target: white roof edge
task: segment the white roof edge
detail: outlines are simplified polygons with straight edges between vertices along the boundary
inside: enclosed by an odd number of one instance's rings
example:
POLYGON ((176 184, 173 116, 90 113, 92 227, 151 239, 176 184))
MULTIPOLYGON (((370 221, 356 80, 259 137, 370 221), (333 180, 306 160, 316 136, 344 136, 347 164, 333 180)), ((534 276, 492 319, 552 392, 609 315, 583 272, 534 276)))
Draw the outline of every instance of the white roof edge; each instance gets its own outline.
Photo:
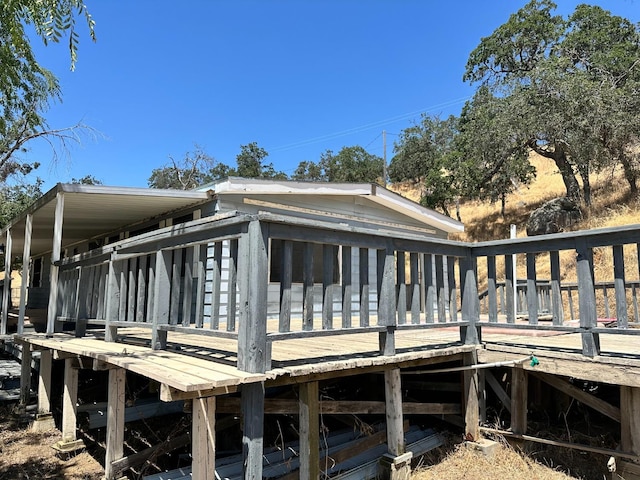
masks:
POLYGON ((231 177, 203 187, 212 189, 216 194, 233 193, 272 194, 307 194, 348 195, 364 197, 382 205, 395 209, 414 219, 440 229, 448 233, 459 233, 464 231, 464 225, 456 220, 425 207, 382 186, 371 183, 348 183, 316 182, 264 179, 252 179, 237 177, 231 177))
POLYGON ((367 183, 347 183, 313 182, 284 180, 262 179, 253 179, 237 177, 229 177, 227 179, 207 185, 201 188, 208 188, 212 190, 216 193, 241 193, 248 192, 256 194, 266 193, 291 194, 322 194, 345 195, 356 195, 369 194, 371 191, 371 184, 367 183))
POLYGON ((460 222, 452 218, 425 207, 415 202, 385 188, 380 186, 374 185, 372 191, 371 200, 384 204, 390 205, 411 217, 418 220, 425 221, 425 217, 430 220, 430 224, 448 233, 459 233, 464 232, 464 225, 460 222))
POLYGON ((101 185, 89 185, 61 183, 53 188, 59 188, 59 191, 66 193, 79 193, 96 194, 119 195, 128 195, 154 197, 168 197, 185 199, 206 200, 210 194, 208 190, 187 190, 159 189, 139 187, 116 187, 101 185))

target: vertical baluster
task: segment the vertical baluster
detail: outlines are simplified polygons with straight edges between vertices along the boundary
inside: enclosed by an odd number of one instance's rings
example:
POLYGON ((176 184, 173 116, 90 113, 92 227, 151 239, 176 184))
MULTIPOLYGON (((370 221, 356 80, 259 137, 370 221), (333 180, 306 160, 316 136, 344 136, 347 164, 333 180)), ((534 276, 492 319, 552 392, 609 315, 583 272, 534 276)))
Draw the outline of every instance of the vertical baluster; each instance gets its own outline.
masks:
POLYGON ((369 275, 369 249, 361 247, 359 250, 359 315, 360 319, 359 323, 361 327, 369 326, 369 306, 370 298, 369 275))
POLYGON ((110 326, 111 322, 118 321, 119 309, 120 285, 120 276, 123 266, 121 262, 115 260, 115 254, 112 254, 111 258, 107 265, 108 272, 105 299, 106 297, 105 328, 105 341, 111 342, 116 341, 116 336, 117 328, 110 326))
POLYGON ((138 259, 137 291, 136 312, 136 322, 145 322, 145 311, 147 296, 147 286, 148 264, 148 256, 144 255, 138 259))
POLYGON ((291 312, 291 296, 292 276, 293 266, 292 268, 293 248, 293 243, 289 240, 283 240, 283 249, 281 263, 280 288, 279 330, 279 332, 286 332, 290 331, 291 312))
POLYGON ((103 264, 98 267, 99 276, 98 279, 98 286, 96 300, 96 318, 101 319, 105 319, 105 304, 106 296, 105 296, 108 273, 109 268, 108 264, 103 264))
POLYGON ((445 296, 444 273, 444 264, 442 255, 435 255, 436 265, 436 286, 437 300, 438 318, 438 322, 446 322, 446 303, 445 296))
POLYGON ((314 295, 313 291, 314 285, 314 279, 313 244, 308 242, 303 244, 303 324, 302 326, 304 331, 313 330, 314 310, 314 295))
POLYGON ((575 289, 571 286, 569 286, 567 290, 568 294, 568 301, 570 312, 571 321, 572 320, 576 319, 575 315, 573 297, 573 289, 575 289))
POLYGON ((632 298, 634 313, 634 322, 637 323, 640 321, 639 316, 638 302, 637 293, 637 284, 633 282, 632 287, 632 298))
POLYGON ((187 247, 185 252, 184 273, 183 299, 182 312, 182 322, 183 326, 191 326, 192 319, 193 287, 193 283, 194 253, 197 246, 193 247, 187 247))
POLYGON ((119 269, 119 303, 118 316, 121 321, 126 321, 127 317, 127 302, 128 296, 127 292, 128 286, 127 282, 128 278, 128 260, 119 261, 121 265, 119 269))
POLYGON ((127 307, 127 311, 126 320, 129 322, 136 322, 136 313, 137 283, 137 258, 130 258, 128 264, 128 276, 127 307))
POLYGON ((397 293, 397 308, 398 324, 406 324, 407 302, 406 277, 405 264, 405 251, 397 251, 396 270, 396 281, 397 285, 396 289, 397 293))
POLYGON ((423 280, 425 288, 425 323, 434 323, 434 314, 436 295, 434 277, 434 270, 433 266, 434 258, 432 254, 424 254, 423 262, 424 272, 423 280))
POLYGON ((153 255, 149 255, 149 259, 148 278, 147 297, 146 316, 145 321, 149 323, 153 322, 153 317, 155 297, 156 292, 154 287, 155 283, 156 271, 157 264, 156 260, 153 255))
POLYGON ((337 248, 335 245, 323 244, 323 262, 322 275, 323 279, 322 320, 322 329, 333 329, 333 313, 334 291, 334 260, 337 255, 337 248))
POLYGON ((507 323, 515 323, 515 312, 516 310, 515 303, 517 299, 514 294, 514 288, 516 279, 514 277, 514 270, 513 255, 504 255, 505 269, 505 294, 506 300, 505 304, 506 310, 507 323))
POLYGON ((449 311, 450 321, 454 322, 458 322, 457 313, 457 291, 455 275, 455 257, 450 256, 446 257, 447 263, 448 281, 449 303, 449 311))
POLYGON ((419 264, 419 254, 411 251, 410 256, 410 277, 411 285, 410 298, 411 320, 412 324, 420 324, 420 297, 419 264))
POLYGON ((528 321, 530 325, 538 325, 538 310, 537 287, 535 253, 531 252, 526 254, 527 270, 527 288, 526 293, 527 309, 528 321))
POLYGON ((184 249, 175 249, 173 253, 171 265, 171 287, 170 310, 170 314, 169 323, 172 325, 177 325, 180 323, 181 289, 181 279, 183 261, 184 249))
POLYGON ((552 321, 553 325, 562 325, 564 321, 564 316, 562 300, 561 286, 559 252, 557 251, 550 251, 550 258, 551 280, 551 305, 552 321))
POLYGON ((236 327, 237 305, 237 288, 238 274, 237 270, 238 260, 238 239, 231 239, 229 249, 229 264, 228 287, 227 325, 227 331, 235 331, 236 327))
POLYGON ((617 322, 618 328, 628 329, 628 317, 626 297, 626 284, 625 277, 624 254, 622 245, 613 245, 614 267, 614 278, 617 322))
POLYGON ((495 256, 487 256, 487 285, 488 307, 488 314, 489 322, 494 323, 498 321, 497 302, 496 279, 496 260, 495 256))
POLYGON ((352 248, 349 246, 341 246, 341 265, 342 270, 341 274, 342 280, 342 308, 341 312, 342 316, 342 328, 350 328, 352 325, 352 248))
POLYGON ((203 328, 204 324, 204 308, 205 296, 206 274, 207 253, 208 247, 205 243, 196 247, 194 251, 194 260, 196 275, 196 286, 195 317, 195 324, 196 328, 203 328))
POLYGON ((211 316, 210 329, 219 329, 220 310, 221 300, 222 267, 222 257, 223 243, 219 241, 214 244, 213 251, 212 291, 211 316))
POLYGON ((603 282, 602 286, 604 306, 604 314, 605 318, 610 319, 611 317, 610 313, 610 309, 608 297, 608 291, 607 284, 603 282))

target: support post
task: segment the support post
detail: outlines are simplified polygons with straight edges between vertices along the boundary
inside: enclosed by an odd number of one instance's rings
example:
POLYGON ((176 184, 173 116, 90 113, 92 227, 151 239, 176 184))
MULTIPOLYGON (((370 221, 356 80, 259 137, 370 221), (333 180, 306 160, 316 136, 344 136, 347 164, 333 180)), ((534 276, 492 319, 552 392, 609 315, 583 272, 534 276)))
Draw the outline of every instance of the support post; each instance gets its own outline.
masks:
POLYGON ((113 253, 109 262, 107 282, 105 326, 105 341, 110 342, 115 342, 117 337, 117 327, 112 326, 110 322, 114 322, 119 319, 120 301, 120 275, 122 271, 122 263, 115 260, 115 253, 113 253))
POLYGON ((384 371, 385 389, 385 409, 388 451, 381 460, 381 465, 384 473, 383 477, 392 480, 406 480, 410 478, 412 452, 406 452, 406 448, 404 438, 401 375, 399 368, 384 371))
POLYGON ((192 478, 195 480, 215 480, 215 419, 216 397, 211 397, 197 398, 193 400, 192 417, 192 478))
POLYGON ((319 440, 320 436, 319 427, 319 387, 317 381, 302 383, 299 388, 299 431, 300 453, 300 480, 317 480, 320 474, 319 465, 319 440))
POLYGON ((62 443, 70 443, 76 440, 77 399, 78 393, 78 369, 73 367, 74 358, 65 358, 64 380, 63 399, 62 426, 62 443))
POLYGON ((20 401, 19 406, 22 408, 26 408, 30 400, 31 374, 32 353, 31 351, 30 344, 26 342, 21 342, 21 367, 20 390, 20 401))
POLYGON ((528 393, 528 378, 527 373, 520 364, 512 368, 511 401, 511 432, 523 435, 527 433, 527 415, 528 393))
POLYGON ((26 310, 27 297, 27 293, 30 280, 29 275, 30 267, 31 244, 32 236, 33 214, 27 214, 25 220, 24 245, 22 263, 22 276, 20 294, 19 316, 18 321, 17 333, 21 335, 24 331, 24 322, 26 310))
POLYGON ((264 435, 264 382, 246 384, 242 386, 241 395, 243 442, 243 478, 247 480, 261 480, 263 467, 262 463, 264 435))
POLYGON ((109 371, 107 419, 106 444, 105 463, 105 476, 106 480, 114 480, 119 472, 116 472, 113 467, 113 462, 123 457, 124 449, 125 402, 125 389, 126 371, 121 368, 114 368, 109 371))
POLYGON ((5 253, 5 271, 2 301, 2 308, 0 324, 0 335, 6 335, 8 330, 8 316, 10 303, 11 281, 12 239, 12 232, 10 227, 6 232, 5 253))
MULTIPOLYGON (((480 438, 479 423, 480 414, 479 391, 479 377, 477 369, 466 369, 463 378, 464 383, 463 387, 465 404, 465 438, 472 441, 476 441, 480 438)), ((477 364, 477 350, 465 355, 464 362, 465 366, 468 366, 477 364)))
POLYGON ((31 429, 36 432, 47 431, 55 428, 55 423, 51 413, 51 386, 52 354, 51 350, 42 350, 40 353, 39 378, 37 402, 38 402, 36 418, 32 425, 31 429))
POLYGON ((53 242, 51 258, 50 281, 50 285, 48 305, 47 324, 47 334, 51 335, 56 331, 57 308, 58 286, 59 267, 57 264, 61 257, 62 234, 64 210, 64 194, 59 191, 56 196, 56 202, 54 222, 53 242))

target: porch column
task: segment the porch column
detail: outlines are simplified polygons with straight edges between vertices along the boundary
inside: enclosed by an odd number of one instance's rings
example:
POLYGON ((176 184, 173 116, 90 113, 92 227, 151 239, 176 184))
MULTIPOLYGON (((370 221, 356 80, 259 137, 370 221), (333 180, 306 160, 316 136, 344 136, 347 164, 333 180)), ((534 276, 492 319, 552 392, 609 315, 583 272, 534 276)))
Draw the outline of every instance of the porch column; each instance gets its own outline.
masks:
POLYGON ((17 333, 22 334, 24 330, 24 321, 26 310, 28 288, 30 280, 29 276, 30 268, 31 245, 32 237, 33 214, 27 214, 25 221, 24 242, 23 255, 22 276, 20 294, 19 317, 18 322, 17 333))
POLYGON ((58 279, 59 273, 59 267, 57 264, 61 257, 62 229, 63 225, 64 203, 64 193, 58 192, 56 196, 56 202, 54 222, 53 242, 52 249, 50 277, 50 286, 48 306, 47 325, 47 334, 50 335, 55 332, 57 313, 58 279))
POLYGON ((198 398, 194 399, 192 405, 192 476, 193 480, 215 480, 215 417, 216 397, 212 397, 198 398))
POLYGON ((114 368, 109 370, 106 443, 105 464, 105 476, 106 480, 115 480, 117 473, 113 467, 113 462, 122 458, 124 451, 125 400, 125 389, 126 371, 121 368, 114 368))
POLYGON ((8 312, 10 303, 11 281, 11 271, 12 249, 12 232, 10 227, 6 232, 5 253, 5 272, 2 302, 2 308, 0 324, 0 335, 6 335, 8 330, 8 312))

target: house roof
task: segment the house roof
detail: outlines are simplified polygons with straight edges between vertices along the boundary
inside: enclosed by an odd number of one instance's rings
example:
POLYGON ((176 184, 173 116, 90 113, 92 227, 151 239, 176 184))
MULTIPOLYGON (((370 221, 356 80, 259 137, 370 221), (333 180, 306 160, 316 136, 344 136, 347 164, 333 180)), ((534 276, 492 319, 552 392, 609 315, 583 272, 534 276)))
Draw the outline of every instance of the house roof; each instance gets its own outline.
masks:
POLYGON ((0 243, 6 243, 6 231, 11 227, 13 247, 12 251, 15 256, 22 255, 24 244, 24 233, 27 214, 33 214, 33 228, 31 254, 37 255, 51 250, 55 215, 57 193, 64 193, 63 235, 62 247, 112 231, 124 226, 155 217, 168 212, 181 209, 210 199, 210 192, 202 191, 188 191, 122 187, 116 187, 70 184, 59 183, 45 194, 25 211, 2 229, 0 243))
POLYGON ((321 195, 357 197, 378 204, 407 216, 430 227, 435 227, 447 233, 456 233, 465 231, 462 223, 412 201, 377 184, 365 183, 302 182, 298 181, 279 180, 250 179, 235 177, 230 178, 204 186, 219 195, 230 194, 273 195, 321 195))

